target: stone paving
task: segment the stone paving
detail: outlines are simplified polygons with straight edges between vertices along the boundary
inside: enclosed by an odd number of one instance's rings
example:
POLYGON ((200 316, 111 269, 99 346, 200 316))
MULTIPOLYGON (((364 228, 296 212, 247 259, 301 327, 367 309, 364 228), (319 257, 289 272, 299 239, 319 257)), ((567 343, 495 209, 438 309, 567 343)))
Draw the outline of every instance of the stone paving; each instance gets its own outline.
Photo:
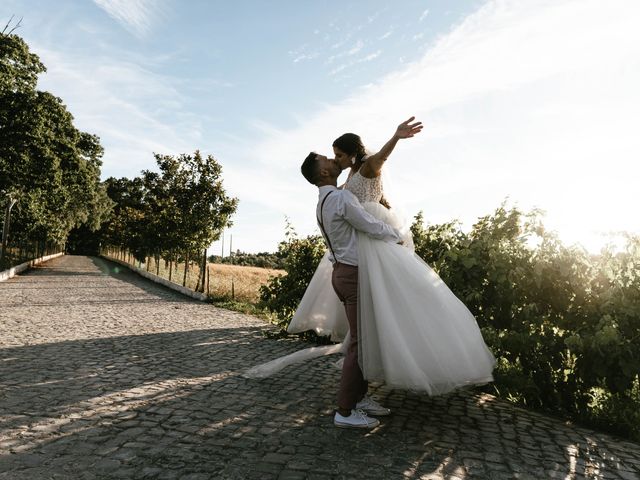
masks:
POLYGON ((640 446, 511 405, 479 391, 466 391, 435 398, 376 386, 373 390, 378 399, 394 411, 373 431, 342 430, 332 426, 332 412, 339 374, 334 358, 317 359, 264 380, 245 380, 240 374, 250 366, 303 347, 297 340, 265 338, 262 332, 268 328, 261 320, 192 300, 143 279, 103 259, 66 256, 51 261, 25 274, 0 284, 0 480, 69 479, 327 479, 583 479, 640 479, 640 446))

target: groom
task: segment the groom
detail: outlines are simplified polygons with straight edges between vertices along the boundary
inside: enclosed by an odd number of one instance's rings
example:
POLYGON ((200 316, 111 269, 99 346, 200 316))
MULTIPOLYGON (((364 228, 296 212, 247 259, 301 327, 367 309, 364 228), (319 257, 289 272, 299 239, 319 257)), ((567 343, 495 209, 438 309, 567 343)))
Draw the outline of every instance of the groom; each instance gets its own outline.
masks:
POLYGON ((350 341, 345 355, 338 397, 338 407, 334 417, 334 424, 339 427, 372 428, 380 424, 378 420, 367 415, 387 415, 391 412, 366 395, 369 386, 364 378, 358 362, 357 304, 358 300, 358 252, 357 231, 362 231, 373 238, 396 243, 400 242, 400 236, 396 230, 366 212, 351 191, 337 189, 337 179, 342 169, 336 160, 311 152, 301 166, 302 175, 311 183, 319 188, 319 199, 316 213, 316 217, 324 238, 331 252, 329 259, 333 262, 332 285, 340 300, 344 305, 350 329, 350 341))

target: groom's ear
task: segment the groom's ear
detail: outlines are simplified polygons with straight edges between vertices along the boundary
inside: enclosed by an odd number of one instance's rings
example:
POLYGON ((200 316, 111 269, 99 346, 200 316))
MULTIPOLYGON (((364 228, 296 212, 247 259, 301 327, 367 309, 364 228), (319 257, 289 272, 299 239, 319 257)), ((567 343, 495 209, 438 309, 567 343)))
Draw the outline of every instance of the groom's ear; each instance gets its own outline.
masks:
POLYGON ((327 168, 319 168, 317 171, 316 178, 317 180, 329 178, 331 175, 331 173, 329 169, 327 168))

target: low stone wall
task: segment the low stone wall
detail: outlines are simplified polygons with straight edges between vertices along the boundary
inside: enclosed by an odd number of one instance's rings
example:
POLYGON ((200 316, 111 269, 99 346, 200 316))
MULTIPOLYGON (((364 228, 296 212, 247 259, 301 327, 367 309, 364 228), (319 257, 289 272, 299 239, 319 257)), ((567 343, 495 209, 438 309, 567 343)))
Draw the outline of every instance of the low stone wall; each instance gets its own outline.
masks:
POLYGON ((171 289, 198 300, 205 301, 207 300, 207 296, 201 292, 196 292, 188 288, 170 281, 155 274, 148 272, 145 270, 134 266, 128 263, 105 255, 100 256, 105 259, 123 266, 140 275, 156 283, 161 284, 171 289))
POLYGON ((60 256, 64 255, 64 252, 58 253, 42 257, 32 260, 28 261, 16 266, 0 272, 0 282, 5 281, 26 270, 31 267, 47 261, 60 256))

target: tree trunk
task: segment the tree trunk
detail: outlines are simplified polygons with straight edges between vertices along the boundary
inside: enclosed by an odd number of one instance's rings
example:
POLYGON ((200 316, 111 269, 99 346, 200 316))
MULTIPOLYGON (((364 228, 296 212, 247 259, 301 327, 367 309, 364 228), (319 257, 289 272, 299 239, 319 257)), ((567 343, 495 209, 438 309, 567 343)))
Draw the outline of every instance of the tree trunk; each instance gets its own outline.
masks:
POLYGON ((207 253, 206 248, 203 253, 202 261, 200 271, 200 275, 198 289, 199 292, 204 293, 204 289, 206 277, 207 263, 207 253))
POLYGON ((210 270, 208 266, 208 264, 206 269, 207 281, 207 296, 210 296, 210 270))
POLYGON ((160 276, 159 275, 160 259, 160 256, 158 255, 155 256, 156 266, 156 275, 160 276))
POLYGON ((187 251, 185 258, 185 264, 183 280, 183 286, 186 286, 186 281, 188 268, 189 260, 189 254, 187 251))
POLYGON ((174 258, 170 257, 169 262, 169 281, 173 280, 172 279, 172 275, 173 259, 174 258))
POLYGON ((2 229, 2 250, 0 250, 0 260, 4 259, 7 249, 7 242, 9 238, 9 224, 11 220, 11 210, 17 201, 10 197, 7 203, 7 207, 4 214, 4 223, 2 229))
POLYGON ((201 257, 197 259, 198 273, 197 282, 195 288, 196 293, 197 292, 201 292, 200 288, 202 280, 203 273, 201 257))

